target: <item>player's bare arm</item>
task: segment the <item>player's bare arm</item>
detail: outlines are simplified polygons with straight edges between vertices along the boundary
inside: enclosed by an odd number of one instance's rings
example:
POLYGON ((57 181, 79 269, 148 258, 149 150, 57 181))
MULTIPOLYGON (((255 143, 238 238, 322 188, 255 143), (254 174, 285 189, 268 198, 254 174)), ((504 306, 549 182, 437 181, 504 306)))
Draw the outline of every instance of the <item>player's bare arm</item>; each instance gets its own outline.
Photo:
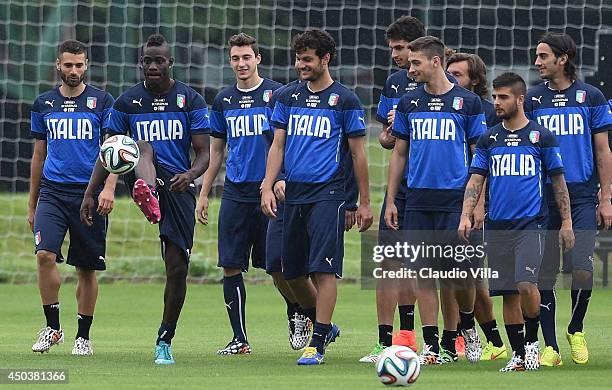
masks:
POLYGON ((28 207, 28 222, 30 226, 30 230, 34 233, 34 218, 40 190, 40 185, 44 163, 47 155, 47 141, 38 139, 34 142, 34 150, 31 163, 30 180, 30 187, 28 207))
POLYGON ((210 162, 203 176, 203 182, 196 208, 196 215, 199 222, 205 225, 208 225, 208 197, 213 183, 220 169, 225 150, 226 143, 225 139, 213 137, 210 147, 210 162))
POLYGON ((269 217, 275 218, 277 210, 276 199, 273 189, 274 183, 280 172, 284 158, 284 153, 287 131, 283 129, 276 129, 274 133, 274 139, 269 151, 266 167, 266 174, 262 184, 261 207, 263 212, 269 217))
POLYGON ((397 139, 390 158, 389 165, 388 183, 387 192, 387 205, 384 218, 386 225, 392 230, 399 230, 398 211, 395 202, 395 198, 398 192, 404 168, 405 168, 406 164, 408 149, 408 141, 401 139, 397 139))
POLYGON ((194 180, 205 172, 209 164, 210 151, 209 150, 209 134, 193 134, 191 137, 191 142, 195 153, 195 157, 191 169, 181 174, 175 175, 171 180, 172 183, 170 189, 174 192, 184 192, 194 180))
MULTIPOLYGON (((478 199, 476 206, 473 213, 473 224, 472 228, 478 230, 483 228, 485 215, 485 198, 484 193, 481 192, 481 194, 478 199)), ((473 157, 475 153, 475 144, 471 144, 470 149, 473 157)), ((482 188, 486 188, 486 177, 483 184, 482 183, 482 188)))
POLYGON ((554 196, 562 221, 559 233, 559 243, 564 252, 569 251, 575 245, 575 238, 572 227, 571 210, 569 194, 563 173, 551 177, 554 196))
POLYGON ((373 219, 370 203, 368 169, 365 151, 365 137, 356 137, 354 138, 349 138, 348 142, 351 152, 355 175, 360 194, 359 199, 359 205, 355 215, 355 221, 361 233, 366 230, 372 225, 373 219))
POLYGON ((606 132, 594 134, 594 149, 598 175, 601 186, 600 195, 600 199, 597 210, 597 221, 598 225, 602 225, 604 229, 609 229, 612 225, 612 205, 610 201, 612 196, 612 153, 611 153, 608 141, 608 133, 606 132))
POLYGON ((96 211, 101 215, 109 215, 112 211, 114 206, 115 190, 118 178, 118 175, 114 174, 110 174, 105 181, 104 186, 102 191, 98 197, 98 207, 96 211))
MULTIPOLYGON (((379 142, 381 146, 385 149, 390 150, 394 147, 396 138, 391 134, 391 128, 392 127, 383 125, 382 129, 378 137, 379 142)), ((390 111, 393 112, 395 111, 390 111)))
POLYGON ((467 242, 471 231, 475 227, 472 223, 475 211, 479 202, 479 198, 484 198, 481 194, 485 181, 485 177, 478 174, 472 174, 466 186, 460 223, 458 229, 458 233, 460 237, 467 242))
POLYGON ((84 194, 80 209, 80 217, 82 222, 89 226, 93 226, 93 216, 95 204, 93 196, 95 189, 101 186, 110 174, 102 165, 100 160, 98 159, 96 163, 86 190, 84 194))

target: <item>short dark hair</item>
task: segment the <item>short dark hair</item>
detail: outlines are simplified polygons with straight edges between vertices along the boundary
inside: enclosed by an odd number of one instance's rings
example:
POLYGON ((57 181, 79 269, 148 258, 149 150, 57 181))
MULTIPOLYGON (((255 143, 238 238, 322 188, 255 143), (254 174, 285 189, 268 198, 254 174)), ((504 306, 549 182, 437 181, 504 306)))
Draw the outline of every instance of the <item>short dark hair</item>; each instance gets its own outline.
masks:
POLYGON ((336 53, 336 43, 329 33, 325 31, 317 29, 307 29, 305 32, 295 35, 292 41, 292 47, 298 54, 309 49, 314 49, 316 54, 319 58, 323 58, 326 54, 330 54, 330 63, 336 53))
POLYGON ((387 41, 394 40, 404 40, 409 42, 426 35, 425 28, 422 22, 418 19, 412 16, 403 15, 399 18, 389 25, 385 32, 385 38, 387 41))
POLYGON ((445 54, 446 48, 443 42, 439 38, 431 36, 425 36, 415 40, 410 43, 408 47, 411 51, 416 52, 422 51, 428 59, 432 59, 434 56, 438 56, 444 64, 445 60, 445 54))
POLYGON ((485 99, 489 93, 487 85, 487 70, 485 65, 481 58, 477 54, 463 53, 456 53, 451 55, 447 61, 447 67, 454 63, 466 61, 468 65, 468 73, 470 80, 474 82, 474 91, 481 99, 485 99))
POLYGON ((168 45, 168 43, 166 39, 163 35, 158 33, 154 33, 148 37, 144 45, 143 49, 147 47, 157 47, 161 46, 168 45))
POLYGON ((496 89, 504 87, 510 87, 514 95, 526 95, 527 91, 526 84, 522 77, 515 73, 511 72, 507 72, 500 75, 493 80, 493 88, 496 89))
POLYGON ((77 40, 67 40, 63 42, 58 46, 58 58, 63 54, 61 53, 81 54, 85 54, 85 58, 88 58, 87 50, 86 46, 81 42, 77 40))
POLYGON ((259 55, 259 51, 256 38, 242 32, 231 36, 228 42, 230 49, 235 46, 239 47, 246 46, 250 46, 253 50, 256 56, 259 55))
POLYGON ((564 72, 572 81, 577 79, 577 74, 576 67, 573 61, 577 53, 577 49, 575 41, 567 34, 563 33, 547 32, 542 36, 538 42, 548 44, 557 59, 564 54, 568 55, 568 60, 564 68, 564 72))

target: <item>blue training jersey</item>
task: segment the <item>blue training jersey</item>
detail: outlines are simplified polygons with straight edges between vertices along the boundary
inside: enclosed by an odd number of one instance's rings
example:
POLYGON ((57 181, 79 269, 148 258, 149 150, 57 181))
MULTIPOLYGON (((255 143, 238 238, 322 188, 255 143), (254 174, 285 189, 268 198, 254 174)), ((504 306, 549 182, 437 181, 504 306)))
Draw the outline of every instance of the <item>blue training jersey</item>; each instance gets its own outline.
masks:
POLYGON ((87 84, 83 93, 76 97, 64 97, 60 92, 58 86, 51 90, 40 95, 34 102, 31 113, 31 137, 47 141, 47 152, 42 175, 43 179, 58 183, 87 185, 100 150, 101 130, 105 127, 109 111, 113 105, 114 99, 110 94, 87 84))
MULTIPOLYGON (((357 205, 359 194, 359 192, 353 168, 352 156, 349 148, 347 148, 347 153, 345 157, 344 164, 345 192, 345 199, 346 201, 345 210, 355 210, 359 207, 357 205)), ((278 96, 282 95, 284 91, 290 88, 294 88, 302 82, 299 80, 294 80, 289 83, 279 88, 273 96, 269 106, 272 112, 278 96)), ((279 178, 285 179, 285 174, 283 170, 279 178)))
POLYGON ((400 99, 394 121, 393 135, 409 142, 409 154, 405 176, 407 180, 406 209, 453 212, 461 212, 465 185, 467 182, 471 152, 470 145, 476 143, 480 135, 486 131, 486 124, 480 98, 473 93, 457 85, 443 95, 430 95, 422 85, 413 91, 407 93, 400 99))
POLYGON ((272 134, 272 130, 269 124, 271 113, 270 103, 273 95, 282 84, 263 78, 260 84, 249 90, 240 90, 235 84, 220 91, 215 98, 210 114, 211 136, 227 140, 228 154, 226 164, 226 175, 223 193, 224 198, 240 202, 259 202, 261 182, 265 176, 266 160, 272 134))
MULTIPOLYGON (((390 125, 387 119, 390 111, 395 110, 401 97, 408 92, 414 91, 422 83, 418 83, 409 78, 408 72, 405 68, 390 75, 387 79, 384 87, 381 93, 379 102, 377 107, 376 120, 384 126, 390 125)), ((405 194, 407 190, 406 181, 402 179, 396 198, 405 199, 405 194)), ((446 72, 447 79, 457 85, 457 80, 450 73, 446 72)), ((405 170, 408 171, 408 164, 405 170)))
POLYGON ((149 142, 155 151, 158 163, 169 172, 175 174, 183 173, 190 169, 191 165, 190 160, 191 135, 209 133, 210 129, 207 106, 202 96, 190 87, 179 81, 175 81, 174 85, 166 95, 157 95, 147 90, 144 86, 144 82, 139 83, 125 91, 116 101, 111 111, 107 129, 110 134, 128 134, 135 140, 141 140, 149 142))
POLYGON ((308 87, 308 83, 298 83, 293 87, 284 88, 278 95, 272 117, 271 123, 275 128, 287 130, 284 164, 286 179, 286 203, 291 204, 311 203, 322 200, 346 200, 345 191, 345 169, 348 147, 347 137, 365 136, 365 113, 356 95, 338 82, 334 82, 331 86, 320 92, 311 92, 308 87))
POLYGON ((518 229, 528 226, 530 222, 543 218, 548 214, 548 210, 545 193, 546 176, 553 176, 564 172, 560 151, 557 141, 550 131, 533 121, 529 121, 528 125, 518 131, 509 131, 500 123, 483 134, 479 139, 469 173, 488 176, 489 195, 488 226, 493 229, 518 229))
MULTIPOLYGON (((610 131, 612 127, 612 114, 604 96, 598 89, 577 79, 570 87, 562 91, 551 90, 546 82, 529 89, 525 101, 525 112, 528 118, 535 120, 549 130, 555 135, 560 146, 566 172, 565 176, 572 204, 595 202, 597 198, 598 184, 598 179, 593 147, 593 134, 610 131)), ((549 205, 555 205, 551 190, 549 191, 549 205)))

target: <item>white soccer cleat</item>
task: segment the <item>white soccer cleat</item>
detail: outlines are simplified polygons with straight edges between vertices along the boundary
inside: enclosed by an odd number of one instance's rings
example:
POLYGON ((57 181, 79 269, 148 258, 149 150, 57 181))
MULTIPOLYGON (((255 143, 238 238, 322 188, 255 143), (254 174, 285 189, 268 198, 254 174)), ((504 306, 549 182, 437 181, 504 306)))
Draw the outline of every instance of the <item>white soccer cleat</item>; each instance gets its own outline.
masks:
POLYGON ((90 356, 94 354, 94 352, 91 341, 89 339, 85 339, 81 337, 80 337, 76 339, 75 338, 74 346, 72 350, 72 355, 85 356, 90 356))
POLYGON ((293 350, 300 350, 306 347, 310 339, 312 328, 312 323, 310 319, 306 316, 295 312, 293 318, 289 320, 288 326, 289 330, 289 338, 290 344, 293 350))
POLYGON ((461 335, 463 336, 465 345, 465 355, 467 359, 470 363, 474 363, 479 362, 482 354, 482 348, 477 330, 474 326, 473 328, 467 330, 463 329, 461 331, 461 335))
POLYGON ((539 344, 537 340, 536 342, 526 343, 525 346, 525 370, 538 370, 540 367, 539 344))
POLYGON ((42 353, 46 352, 54 345, 64 342, 64 334, 62 330, 56 330, 49 327, 45 327, 40 330, 38 334, 38 339, 32 347, 32 352, 38 352, 42 353))
POLYGON ((519 355, 518 357, 514 351, 512 355, 512 356, 508 363, 507 363, 505 367, 502 368, 498 371, 503 372, 512 372, 525 371, 525 362, 519 355))

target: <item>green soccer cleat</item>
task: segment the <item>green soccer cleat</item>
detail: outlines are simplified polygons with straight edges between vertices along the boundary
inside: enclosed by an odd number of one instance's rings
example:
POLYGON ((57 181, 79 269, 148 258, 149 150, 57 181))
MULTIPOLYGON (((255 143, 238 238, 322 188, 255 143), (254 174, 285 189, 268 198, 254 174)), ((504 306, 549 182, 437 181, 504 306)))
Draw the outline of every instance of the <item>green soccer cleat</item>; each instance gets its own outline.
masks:
POLYGON ((570 345, 571 351, 571 357, 575 364, 585 364, 588 362, 589 356, 584 332, 577 332, 573 334, 566 333, 566 337, 570 345))
POLYGON ((440 352, 439 356, 443 363, 450 363, 457 362, 458 360, 458 354, 447 350, 443 348, 440 348, 440 352))
POLYGON ((495 347, 492 342, 488 342, 483 349, 482 354, 480 360, 483 361, 488 361, 500 359, 508 359, 508 354, 505 344, 500 347, 495 347))
POLYGON ((384 347, 381 343, 377 343, 369 354, 359 359, 359 362, 366 363, 375 363, 379 360, 378 359, 386 347, 384 347))
POLYGON ((540 359, 540 364, 543 366, 551 367, 563 365, 561 357, 558 352, 554 350, 552 346, 547 346, 542 353, 540 359))

